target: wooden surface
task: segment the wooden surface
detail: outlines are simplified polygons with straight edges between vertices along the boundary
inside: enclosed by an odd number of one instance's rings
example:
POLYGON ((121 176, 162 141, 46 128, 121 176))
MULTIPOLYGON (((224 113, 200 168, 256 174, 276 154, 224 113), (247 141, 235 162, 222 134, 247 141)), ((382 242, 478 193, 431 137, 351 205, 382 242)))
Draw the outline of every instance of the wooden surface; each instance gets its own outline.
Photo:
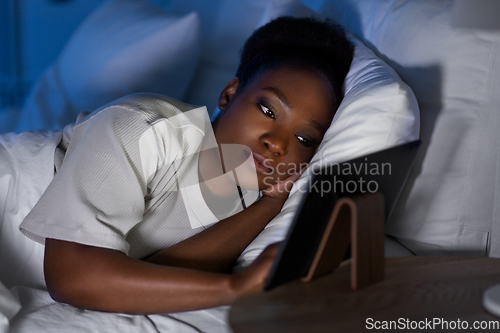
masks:
POLYGON ((297 281, 277 288, 269 292, 255 294, 242 298, 235 303, 230 314, 230 324, 235 333, 256 332, 348 332, 368 331, 366 327, 367 317, 379 321, 398 320, 402 318, 414 321, 439 319, 451 321, 466 320, 470 326, 476 320, 485 320, 500 321, 500 319, 489 314, 483 309, 481 301, 484 290, 492 285, 500 282, 500 259, 490 258, 446 257, 401 257, 386 259, 386 275, 383 281, 357 291, 352 291, 350 287, 350 263, 345 263, 333 273, 308 283, 297 281))

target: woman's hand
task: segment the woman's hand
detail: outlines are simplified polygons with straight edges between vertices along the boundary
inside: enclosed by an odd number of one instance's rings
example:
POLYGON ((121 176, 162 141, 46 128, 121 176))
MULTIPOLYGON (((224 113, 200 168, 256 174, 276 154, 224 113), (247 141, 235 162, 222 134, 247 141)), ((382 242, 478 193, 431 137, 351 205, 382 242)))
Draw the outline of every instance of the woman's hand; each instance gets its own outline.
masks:
POLYGON ((288 197, 291 189, 296 180, 302 175, 306 168, 302 168, 301 170, 290 176, 284 180, 273 185, 262 191, 263 198, 269 198, 274 200, 281 204, 280 209, 288 197))
POLYGON ((231 276, 231 285, 236 297, 237 298, 241 296, 264 290, 263 289, 267 278, 278 249, 278 242, 270 245, 261 253, 258 258, 244 270, 231 276))

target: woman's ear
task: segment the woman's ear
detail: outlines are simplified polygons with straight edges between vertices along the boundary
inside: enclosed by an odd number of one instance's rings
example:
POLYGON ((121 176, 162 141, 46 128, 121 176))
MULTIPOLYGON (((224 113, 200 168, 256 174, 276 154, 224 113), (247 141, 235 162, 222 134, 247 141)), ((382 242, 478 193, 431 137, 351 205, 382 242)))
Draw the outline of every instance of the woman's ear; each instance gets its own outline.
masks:
POLYGON ((219 97, 218 103, 218 107, 220 110, 224 110, 224 108, 228 105, 230 101, 233 97, 236 92, 237 88, 239 84, 239 79, 235 77, 229 81, 221 93, 219 97))

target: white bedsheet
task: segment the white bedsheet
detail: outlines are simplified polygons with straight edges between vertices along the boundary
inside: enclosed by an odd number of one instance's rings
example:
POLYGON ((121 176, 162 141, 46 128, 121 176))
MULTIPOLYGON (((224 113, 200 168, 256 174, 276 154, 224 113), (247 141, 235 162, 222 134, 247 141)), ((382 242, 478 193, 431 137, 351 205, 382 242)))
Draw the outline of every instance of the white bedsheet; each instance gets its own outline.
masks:
POLYGON ((19 134, 9 133, 0 135, 0 281, 8 288, 19 285, 41 288, 45 287, 43 275, 43 246, 29 239, 21 234, 18 227, 28 213, 36 203, 54 176, 54 151, 61 138, 61 132, 26 132, 19 134))
POLYGON ((7 333, 9 330, 9 320, 16 315, 16 314, 20 309, 20 305, 17 299, 13 297, 13 295, 5 287, 0 281, 0 333, 7 333))

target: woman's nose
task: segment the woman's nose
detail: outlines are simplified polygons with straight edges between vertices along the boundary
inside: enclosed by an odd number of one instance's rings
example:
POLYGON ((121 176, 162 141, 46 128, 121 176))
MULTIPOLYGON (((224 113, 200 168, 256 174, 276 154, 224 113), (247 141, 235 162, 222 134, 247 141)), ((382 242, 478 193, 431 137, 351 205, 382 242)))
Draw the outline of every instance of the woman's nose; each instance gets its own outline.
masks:
POLYGON ((261 144, 265 146, 270 152, 277 156, 283 156, 287 154, 287 144, 286 140, 283 136, 278 134, 274 135, 269 134, 261 137, 261 144))

